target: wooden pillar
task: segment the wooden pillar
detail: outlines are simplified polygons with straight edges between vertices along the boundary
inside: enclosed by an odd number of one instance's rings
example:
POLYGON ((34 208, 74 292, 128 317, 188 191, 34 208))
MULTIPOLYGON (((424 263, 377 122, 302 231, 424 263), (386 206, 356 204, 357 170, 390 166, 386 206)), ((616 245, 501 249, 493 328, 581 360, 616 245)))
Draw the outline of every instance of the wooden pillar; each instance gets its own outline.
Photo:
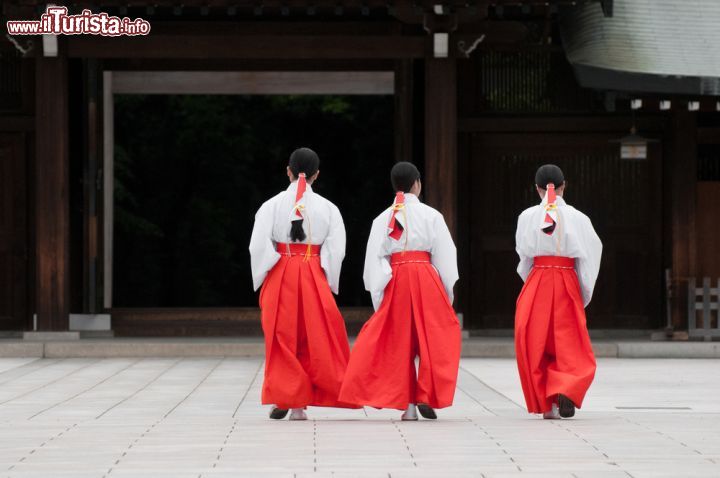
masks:
POLYGON ((35 169, 36 283, 36 301, 37 327, 38 331, 68 331, 69 319, 69 183, 68 122, 68 70, 67 59, 62 56, 51 58, 39 56, 36 61, 36 158, 35 169))
POLYGON ((99 191, 98 176, 102 147, 102 132, 100 104, 102 100, 101 91, 101 81, 102 73, 99 62, 93 58, 84 62, 84 90, 85 112, 84 121, 87 128, 83 174, 84 192, 83 243, 83 312, 96 314, 98 305, 99 235, 99 220, 98 201, 99 191))
POLYGON ((395 109, 394 114, 395 140, 394 146, 395 150, 395 161, 412 161, 413 155, 413 94, 414 90, 413 71, 413 59, 397 60, 395 67, 394 86, 394 105, 395 109))
POLYGON ((666 186, 665 191, 669 196, 671 235, 671 264, 674 287, 674 299, 672 305, 672 322, 675 330, 686 330, 688 326, 687 307, 687 298, 688 278, 697 275, 696 243, 695 238, 697 173, 696 114, 679 109, 673 112, 670 154, 666 162, 666 186))
POLYGON ((457 71, 455 58, 427 58, 425 68, 425 160, 424 191, 428 204, 437 209, 443 214, 451 232, 454 237, 456 233, 457 215, 457 88, 456 81, 457 71))

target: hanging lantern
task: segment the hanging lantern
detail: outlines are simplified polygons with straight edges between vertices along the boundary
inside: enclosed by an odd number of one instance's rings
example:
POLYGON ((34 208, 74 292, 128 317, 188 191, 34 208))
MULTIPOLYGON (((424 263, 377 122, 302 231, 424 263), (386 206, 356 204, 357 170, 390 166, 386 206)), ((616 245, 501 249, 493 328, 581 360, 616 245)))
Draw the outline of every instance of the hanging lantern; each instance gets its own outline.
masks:
POLYGON ((648 143, 658 141, 653 139, 649 139, 637 134, 636 126, 633 126, 630 131, 629 135, 623 137, 618 140, 612 140, 610 141, 620 143, 620 155, 621 159, 632 160, 647 160, 648 143))

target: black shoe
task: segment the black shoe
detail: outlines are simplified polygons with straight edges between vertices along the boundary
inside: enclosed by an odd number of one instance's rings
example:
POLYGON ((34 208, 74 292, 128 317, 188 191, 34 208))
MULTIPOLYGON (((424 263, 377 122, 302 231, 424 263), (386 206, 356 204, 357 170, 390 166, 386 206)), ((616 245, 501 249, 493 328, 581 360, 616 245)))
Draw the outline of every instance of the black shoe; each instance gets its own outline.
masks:
POLYGON ((435 420, 437 417, 436 413, 433 408, 426 404, 418 404, 417 408, 422 417, 429 419, 435 420))
POLYGON ((273 407, 271 411, 270 410, 269 418, 276 420, 280 420, 285 418, 287 415, 289 411, 288 409, 282 409, 277 407, 273 407))
POLYGON ((562 394, 558 394, 558 401, 559 413, 562 418, 569 418, 575 416, 575 405, 569 398, 562 394))

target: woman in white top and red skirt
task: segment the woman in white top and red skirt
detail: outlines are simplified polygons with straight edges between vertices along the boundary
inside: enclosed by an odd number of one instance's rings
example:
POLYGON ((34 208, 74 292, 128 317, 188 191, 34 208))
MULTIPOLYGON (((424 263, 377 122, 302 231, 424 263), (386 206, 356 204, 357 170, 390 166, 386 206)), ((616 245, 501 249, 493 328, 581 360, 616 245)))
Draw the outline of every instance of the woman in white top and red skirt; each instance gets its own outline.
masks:
POLYGON ((528 412, 542 414, 546 419, 573 417, 576 407, 581 408, 586 393, 594 378, 596 364, 586 324, 585 308, 590 302, 600 266, 602 244, 588 217, 564 201, 565 180, 561 169, 554 165, 544 165, 537 171, 535 184, 542 203, 525 210, 519 217, 516 236, 516 249, 520 259, 517 271, 525 282, 517 301, 515 320, 515 343, 518 368, 528 412))
POLYGON ((346 238, 343 221, 337 206, 313 191, 311 186, 319 174, 319 159, 316 153, 306 147, 292 152, 287 171, 291 183, 287 189, 264 203, 257 212, 249 248, 255 290, 263 286, 259 298, 266 351, 262 403, 274 405, 269 416, 275 419, 283 419, 291 408, 291 420, 306 420, 305 406, 342 407, 338 395, 349 356, 349 345, 344 322, 332 294, 337 294, 341 265, 344 258, 346 238))
POLYGON ((354 346, 340 395, 342 401, 375 407, 403 410, 403 420, 417 420, 416 404, 425 418, 437 418, 434 409, 450 406, 453 401, 458 372, 461 346, 461 328, 452 306, 454 284, 458 278, 456 249, 443 216, 436 210, 420 202, 418 198, 421 189, 420 174, 412 163, 401 162, 392 167, 391 178, 396 194, 395 203, 374 220, 367 247, 364 271, 364 285, 371 294, 375 312, 362 329, 354 346), (416 371, 416 356, 420 360, 416 371))

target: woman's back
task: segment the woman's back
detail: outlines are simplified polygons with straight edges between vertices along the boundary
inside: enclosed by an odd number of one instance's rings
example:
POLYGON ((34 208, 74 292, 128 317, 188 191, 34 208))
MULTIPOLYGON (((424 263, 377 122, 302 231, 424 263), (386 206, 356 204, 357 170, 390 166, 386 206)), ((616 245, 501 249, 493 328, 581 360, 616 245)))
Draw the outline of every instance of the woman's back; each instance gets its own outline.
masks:
MULTIPOLYGON (((302 214, 304 219, 302 225, 303 230, 306 235, 305 243, 322 244, 329 234, 333 220, 342 220, 338 209, 333 203, 313 191, 310 185, 308 185, 302 202, 303 206, 302 214)), ((266 208, 272 215, 272 241, 283 243, 292 242, 290 234, 291 226, 289 219, 295 212, 295 199, 297 188, 297 180, 289 185, 288 189, 278 194, 266 202, 261 209, 266 208)))

